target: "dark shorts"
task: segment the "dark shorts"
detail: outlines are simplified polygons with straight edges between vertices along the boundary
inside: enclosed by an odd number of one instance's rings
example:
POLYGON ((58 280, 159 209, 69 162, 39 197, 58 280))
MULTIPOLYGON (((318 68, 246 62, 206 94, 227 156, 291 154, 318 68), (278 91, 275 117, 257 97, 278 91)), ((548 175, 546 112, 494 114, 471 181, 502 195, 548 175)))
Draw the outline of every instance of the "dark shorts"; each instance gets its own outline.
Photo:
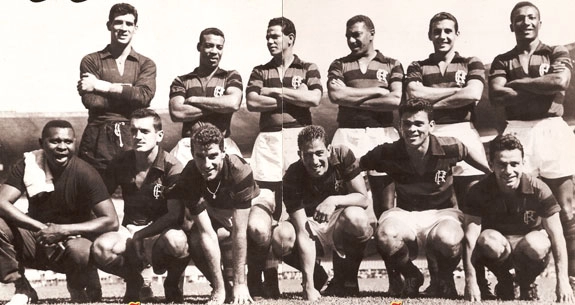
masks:
POLYGON ((106 169, 110 161, 121 152, 132 149, 133 144, 130 132, 129 122, 123 122, 118 121, 114 122, 106 122, 99 124, 87 125, 82 136, 78 156, 91 165, 102 174, 106 169))

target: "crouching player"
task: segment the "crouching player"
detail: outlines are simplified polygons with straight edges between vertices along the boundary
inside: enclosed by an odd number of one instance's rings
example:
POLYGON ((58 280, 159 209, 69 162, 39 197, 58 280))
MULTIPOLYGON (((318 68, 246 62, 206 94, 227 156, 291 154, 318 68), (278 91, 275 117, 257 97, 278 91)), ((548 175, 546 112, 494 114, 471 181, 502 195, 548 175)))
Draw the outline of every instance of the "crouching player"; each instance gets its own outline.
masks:
POLYGON ((489 172, 488 164, 480 161, 486 159, 467 149, 459 140, 449 137, 436 137, 431 134, 434 126, 433 115, 433 107, 429 102, 418 99, 412 99, 399 106, 401 139, 395 142, 379 145, 361 158, 360 165, 363 170, 373 170, 384 171, 390 175, 395 182, 397 197, 397 206, 384 212, 379 219, 376 234, 377 248, 387 266, 397 270, 404 277, 398 279, 390 290, 405 297, 418 296, 419 288, 423 283, 423 275, 411 260, 417 257, 419 253, 425 253, 430 265, 437 265, 437 275, 431 281, 429 290, 435 292, 437 297, 457 297, 453 276, 453 272, 459 262, 461 253, 461 242, 464 235, 462 226, 463 216, 458 206, 454 192, 452 167, 458 162, 462 160, 484 172, 489 172))
POLYGON ((200 236, 204 231, 215 239, 216 243, 211 250, 205 247, 191 247, 190 251, 195 264, 204 274, 214 287, 213 297, 223 302, 224 298, 235 303, 244 303, 253 302, 248 290, 245 273, 247 246, 247 228, 252 200, 258 196, 260 192, 258 186, 253 178, 252 170, 245 160, 234 154, 226 154, 224 148, 224 137, 218 128, 210 124, 205 124, 197 129, 191 137, 191 148, 193 160, 188 162, 174 188, 169 193, 168 198, 177 198, 184 201, 191 215, 196 215, 207 212, 212 226, 205 227, 193 225, 191 230, 190 243, 195 245, 200 236), (221 264, 223 264, 226 287, 224 291, 224 280, 220 278, 221 270, 221 264), (214 274, 218 274, 218 278, 213 278, 214 274))
POLYGON ((357 276, 366 243, 373 233, 373 229, 370 225, 366 211, 367 203, 366 187, 356 159, 351 150, 344 146, 333 147, 326 143, 326 134, 322 127, 312 125, 304 128, 298 135, 299 160, 290 166, 283 178, 284 202, 290 217, 289 221, 283 222, 274 230, 272 246, 276 255, 285 255, 295 251, 299 255, 303 276, 304 299, 315 300, 320 297, 319 291, 320 287, 314 287, 313 275, 316 258, 333 251, 334 278, 326 290, 330 289, 339 296, 350 295, 357 295, 359 291, 357 276))
POLYGON ((164 283, 166 302, 183 302, 182 292, 178 287, 179 279, 189 261, 187 237, 179 225, 183 217, 183 203, 176 200, 166 200, 163 193, 165 189, 175 182, 183 168, 177 159, 162 149, 159 145, 163 138, 162 124, 159 115, 151 109, 144 108, 132 112, 130 120, 130 130, 135 149, 122 153, 113 159, 105 173, 104 179, 109 192, 113 194, 117 187, 121 186, 124 203, 124 218, 119 231, 106 233, 98 238, 93 245, 92 256, 102 270, 123 277, 126 282, 125 302, 145 300, 151 296, 150 286, 144 286, 144 280, 141 274, 144 267, 151 264, 158 275, 168 270, 167 278, 164 283))
POLYGON ((553 252, 557 279, 556 291, 557 301, 573 304, 575 300, 569 282, 567 270, 567 252, 559 215, 561 209, 548 186, 539 179, 524 173, 524 153, 522 144, 515 136, 508 134, 495 138, 490 145, 490 162, 493 173, 470 189, 465 205, 462 209, 465 214, 465 233, 466 245, 464 253, 464 264, 466 275, 465 299, 477 301, 488 292, 480 291, 475 275, 475 268, 486 266, 496 275, 498 283, 495 288, 496 297, 505 300, 514 300, 514 279, 510 271, 511 267, 515 269, 515 278, 520 288, 520 300, 538 300, 535 278, 546 268, 549 258, 549 252, 553 252))

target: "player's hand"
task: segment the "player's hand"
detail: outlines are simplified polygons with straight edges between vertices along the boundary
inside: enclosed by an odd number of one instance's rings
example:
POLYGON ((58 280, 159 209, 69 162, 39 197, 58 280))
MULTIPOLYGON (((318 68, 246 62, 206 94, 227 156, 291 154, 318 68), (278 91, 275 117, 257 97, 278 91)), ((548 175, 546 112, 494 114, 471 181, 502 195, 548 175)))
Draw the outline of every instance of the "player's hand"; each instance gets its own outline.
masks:
POLYGON ((480 290, 477 284, 478 283, 466 283, 464 290, 464 298, 465 300, 473 302, 477 302, 481 301, 481 295, 480 290))
POLYGON ((336 205, 335 201, 331 200, 331 197, 329 197, 326 199, 316 207, 316 210, 314 216, 314 220, 315 220, 320 223, 327 222, 335 210, 336 206, 336 205))
POLYGON ((39 236, 38 240, 41 245, 52 245, 64 240, 65 240, 68 235, 63 229, 61 225, 51 223, 47 223, 45 228, 39 231, 39 236))
POLYGON ((247 304, 252 303, 254 302, 249 293, 249 292, 248 288, 246 284, 234 284, 233 291, 233 304, 247 304))
POLYGON ((91 92, 95 91, 97 81, 99 81, 93 74, 89 73, 83 73, 81 78, 78 82, 78 86, 77 87, 79 92, 91 92))
POLYGON ((298 86, 297 90, 308 90, 308 87, 305 83, 301 83, 299 87, 298 86))
POLYGON ((266 87, 262 87, 260 91, 260 95, 262 95, 270 97, 277 98, 281 97, 281 88, 276 88, 266 87))
POLYGON ((562 303, 573 304, 575 303, 575 299, 571 285, 570 285, 568 280, 558 281, 560 280, 557 281, 556 292, 557 300, 555 301, 562 303))
POLYGON ((569 69, 567 67, 564 63, 558 62, 560 63, 556 63, 552 64, 550 68, 551 68, 549 72, 553 73, 557 73, 562 72, 569 69))
POLYGON ((332 79, 330 82, 331 85, 335 87, 346 87, 346 84, 340 79, 332 79))
POLYGON ((303 299, 309 301, 315 301, 321 298, 321 295, 319 291, 317 290, 312 286, 311 288, 307 289, 304 288, 303 293, 303 299))

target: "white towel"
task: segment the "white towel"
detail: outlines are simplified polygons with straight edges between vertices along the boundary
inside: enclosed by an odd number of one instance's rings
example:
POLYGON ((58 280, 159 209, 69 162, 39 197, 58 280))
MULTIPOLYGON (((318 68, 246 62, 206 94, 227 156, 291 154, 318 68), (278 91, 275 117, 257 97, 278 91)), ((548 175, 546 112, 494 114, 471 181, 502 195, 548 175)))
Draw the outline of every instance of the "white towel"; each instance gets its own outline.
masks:
POLYGON ((32 197, 42 192, 53 192, 54 190, 53 176, 48 166, 43 150, 39 149, 31 152, 24 153, 24 157, 25 167, 23 180, 29 197, 32 197))

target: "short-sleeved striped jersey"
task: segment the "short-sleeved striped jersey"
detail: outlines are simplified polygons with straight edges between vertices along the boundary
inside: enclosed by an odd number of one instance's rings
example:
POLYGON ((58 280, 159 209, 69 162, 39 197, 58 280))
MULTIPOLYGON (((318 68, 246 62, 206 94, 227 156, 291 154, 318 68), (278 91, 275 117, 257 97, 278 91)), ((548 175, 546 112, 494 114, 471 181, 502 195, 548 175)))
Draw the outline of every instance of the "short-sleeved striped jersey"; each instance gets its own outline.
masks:
MULTIPOLYGON (((204 84, 200 76, 198 76, 198 67, 192 73, 176 77, 170 87, 170 98, 177 96, 181 96, 187 98, 194 96, 207 97, 221 97, 229 87, 235 87, 243 91, 241 75, 237 71, 233 70, 228 71, 218 68, 212 77, 208 82, 204 84)), ((233 113, 210 113, 193 121, 187 121, 183 123, 182 133, 182 137, 190 137, 192 133, 192 128, 197 122, 211 123, 220 129, 225 136, 229 136, 230 132, 230 124, 233 113)))
MULTIPOLYGON (((553 73, 552 69, 552 65, 558 63, 562 63, 571 71, 573 66, 567 49, 563 46, 549 46, 540 42, 529 61, 528 73, 525 73, 520 63, 518 50, 515 48, 508 52, 497 56, 494 60, 491 66, 489 80, 493 79, 497 77, 505 77, 508 82, 518 79, 529 77, 534 78, 542 76, 549 73, 553 73)), ((527 101, 504 107, 508 120, 533 120, 547 117, 562 116, 564 110, 563 103, 565 91, 547 95, 524 92, 523 93, 531 95, 527 101)))
POLYGON ((172 188, 167 191, 165 195, 167 199, 176 199, 183 200, 192 215, 198 215, 205 209, 207 205, 217 209, 231 210, 236 209, 247 209, 251 207, 251 200, 259 195, 260 191, 258 186, 253 178, 253 174, 250 166, 244 159, 236 155, 225 155, 217 186, 213 185, 208 190, 208 185, 193 160, 188 162, 175 184, 172 188))
MULTIPOLYGON (((294 55, 294 60, 284 74, 283 80, 280 79, 277 64, 272 60, 264 65, 256 66, 251 73, 246 93, 255 92, 259 94, 262 88, 287 88, 298 89, 303 83, 307 86, 309 91, 317 89, 324 91, 321 84, 320 73, 316 64, 306 62, 302 60, 296 55, 294 55)), ((282 106, 274 110, 261 112, 259 126, 261 132, 279 131, 283 128, 301 127, 312 124, 311 114, 309 108, 297 106, 286 102, 282 106)))
POLYGON ((481 217, 482 230, 490 229, 495 230, 505 235, 524 235, 534 230, 540 230, 542 226, 541 218, 547 218, 560 211, 561 209, 548 186, 542 181, 537 178, 524 173, 521 177, 518 189, 512 194, 506 194, 501 191, 497 184, 496 178, 494 174, 490 174, 487 178, 472 186, 467 195, 466 204, 461 207, 462 211, 469 215, 481 217))
POLYGON ((466 158, 468 149, 457 139, 450 137, 437 137, 429 135, 428 159, 424 173, 420 174, 415 170, 407 153, 403 138, 393 143, 386 143, 373 149, 360 159, 360 167, 364 170, 375 170, 386 173, 394 180, 397 196, 397 207, 410 211, 420 211, 434 209, 450 208, 456 206, 456 200, 453 187, 453 177, 452 168, 458 162, 466 158))
MULTIPOLYGON (((402 65, 399 61, 385 56, 376 50, 376 55, 373 60, 369 63, 366 73, 361 71, 356 57, 350 55, 333 61, 328 70, 328 82, 334 79, 342 80, 347 86, 357 88, 382 87, 389 90, 392 82, 402 82, 404 74, 402 65)), ((382 112, 343 106, 340 105, 337 120, 340 128, 393 127, 393 111, 382 112)))
MULTIPOLYGON (((442 88, 466 87, 468 81, 474 79, 478 80, 485 84, 485 68, 482 62, 476 57, 461 57, 457 51, 453 58, 448 65, 444 74, 442 74, 437 61, 430 55, 427 59, 419 61, 415 61, 408 67, 405 80, 406 85, 412 82, 421 82, 425 87, 442 88)), ((440 109, 434 110, 434 119, 436 123, 443 124, 455 123, 469 121, 473 114, 474 104, 470 104, 465 106, 451 109, 440 109)))

